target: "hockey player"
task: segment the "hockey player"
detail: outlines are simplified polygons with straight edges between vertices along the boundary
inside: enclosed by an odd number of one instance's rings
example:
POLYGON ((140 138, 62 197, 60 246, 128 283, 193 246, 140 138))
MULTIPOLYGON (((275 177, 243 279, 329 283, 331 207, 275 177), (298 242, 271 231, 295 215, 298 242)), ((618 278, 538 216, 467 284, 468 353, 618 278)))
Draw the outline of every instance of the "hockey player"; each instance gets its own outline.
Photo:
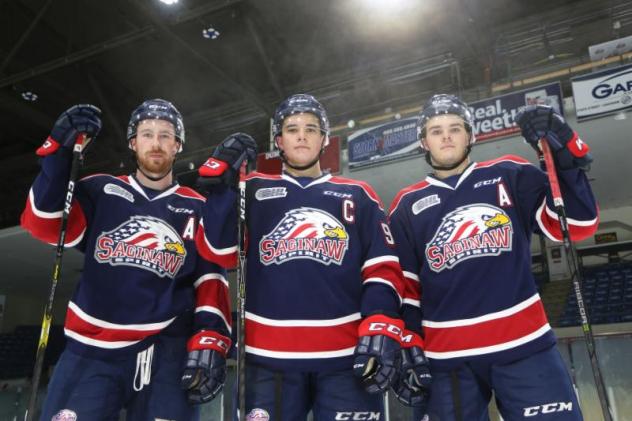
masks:
MULTIPOLYGON (((560 242, 561 234, 545 173, 521 157, 507 156, 481 163, 470 162, 469 153, 475 139, 471 112, 465 103, 452 95, 435 95, 424 105, 416 127, 427 161, 434 171, 422 181, 400 191, 391 205, 390 221, 409 291, 416 292, 404 302, 406 324, 423 330, 426 354, 430 361, 433 380, 428 408, 429 420, 488 420, 487 407, 493 391, 503 419, 582 420, 582 415, 565 365, 555 345, 556 339, 546 317, 531 271, 530 239, 533 231, 560 242), (555 403, 555 415, 542 409, 550 403, 555 403)), ((536 147, 540 138, 546 138, 555 152, 560 182, 568 211, 571 235, 575 241, 594 234, 598 221, 598 210, 584 171, 592 160, 588 147, 558 114, 548 106, 529 106, 515 117, 527 142, 536 147)), ((414 420, 421 420, 424 414, 417 409, 414 420)))
MULTIPOLYGON (((230 343, 230 307, 224 269, 200 258, 194 238, 206 199, 194 191, 175 182, 172 170, 174 159, 185 143, 185 132, 180 113, 170 102, 160 99, 146 100, 133 111, 127 130, 127 140, 137 166, 134 174, 118 177, 102 174, 85 177, 77 183, 67 230, 66 247, 74 246, 85 254, 83 272, 67 310, 65 326, 67 345, 60 358, 50 382, 41 420, 61 419, 98 420, 116 420, 121 409, 126 407, 128 420, 172 419, 188 420, 197 418, 197 409, 192 404, 211 400, 222 388, 225 376, 225 353, 230 343)), ((100 110, 92 105, 76 105, 61 114, 44 145, 38 149, 42 168, 30 191, 20 224, 35 237, 49 243, 56 243, 75 139, 80 132, 94 139, 101 129, 100 110)))
MULTIPOLYGON (((284 163, 282 175, 251 174, 247 177, 246 210, 248 241, 247 252, 246 337, 246 411, 248 420, 305 420, 310 409, 316 420, 351 419, 383 419, 383 394, 396 374, 403 323, 397 316, 400 308, 403 281, 391 234, 379 199, 371 187, 364 183, 323 173, 320 166, 320 156, 328 143, 329 123, 323 106, 311 95, 300 94, 289 97, 279 105, 274 115, 273 134, 284 163)), ((222 142, 201 170, 201 174, 231 180, 235 162, 255 148, 254 140, 245 134, 235 134, 222 142)), ((215 241, 211 250, 232 250, 231 256, 224 253, 208 256, 226 264, 235 264, 235 231, 225 238, 212 238, 213 233, 207 233, 209 241, 215 241)))

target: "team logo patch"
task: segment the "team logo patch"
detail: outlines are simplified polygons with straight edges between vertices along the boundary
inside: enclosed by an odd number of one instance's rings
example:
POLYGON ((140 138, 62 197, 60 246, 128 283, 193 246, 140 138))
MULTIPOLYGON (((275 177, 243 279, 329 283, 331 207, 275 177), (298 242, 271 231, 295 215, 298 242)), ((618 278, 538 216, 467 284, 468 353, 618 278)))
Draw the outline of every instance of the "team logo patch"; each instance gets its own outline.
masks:
POLYGON ((495 256, 505 251, 510 251, 512 247, 512 239, 513 231, 511 221, 507 214, 502 209, 486 204, 474 204, 460 207, 445 216, 431 241, 426 247, 426 257, 432 270, 438 273, 444 269, 450 269, 462 261, 472 258, 487 256, 495 256))
POLYGON ((283 197, 287 197, 287 189, 284 187, 274 187, 272 188, 262 188, 257 190, 255 194, 255 198, 260 201, 277 198, 283 197))
POLYGON ((77 420, 77 416, 75 412, 71 410, 67 409, 63 409, 51 418, 51 421, 75 421, 77 420))
POLYGON ((133 203, 135 199, 134 198, 133 194, 128 191, 122 187, 112 183, 109 183, 104 186, 104 192, 107 194, 118 196, 129 201, 133 203))
POLYGON ((269 421, 270 419, 269 413, 266 410, 258 408, 255 408, 250 411, 247 415, 246 420, 249 421, 269 421))
POLYGON ((179 235, 169 224, 158 218, 146 216, 134 216, 111 231, 103 233, 98 237, 94 254, 97 261, 101 263, 107 263, 113 266, 121 265, 133 266, 154 272, 159 276, 173 278, 183 264, 187 254, 183 241, 179 235))
POLYGON ((259 244, 260 261, 265 265, 280 264, 295 259, 310 259, 318 261, 326 265, 333 263, 340 265, 348 248, 349 237, 342 223, 330 214, 322 210, 305 207, 290 210, 273 230, 262 238, 259 244))
POLYGON ((441 201, 437 194, 433 194, 422 198, 416 201, 412 206, 412 211, 415 216, 424 210, 430 207, 440 204, 441 201))

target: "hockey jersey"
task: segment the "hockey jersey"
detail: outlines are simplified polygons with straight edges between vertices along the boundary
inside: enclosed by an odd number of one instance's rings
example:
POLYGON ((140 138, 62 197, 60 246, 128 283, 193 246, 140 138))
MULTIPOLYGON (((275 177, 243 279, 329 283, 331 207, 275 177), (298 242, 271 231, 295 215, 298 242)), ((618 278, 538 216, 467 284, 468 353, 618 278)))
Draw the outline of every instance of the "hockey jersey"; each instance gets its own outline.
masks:
MULTIPOLYGON (((407 324, 417 329, 422 328, 425 337, 426 353, 434 368, 450 368, 466 360, 489 358, 498 362, 515 360, 554 344, 555 338, 545 314, 531 270, 530 240, 532 232, 542 233, 554 240, 561 241, 561 232, 549 191, 547 175, 541 170, 518 156, 505 156, 492 161, 470 164, 464 172, 449 183, 430 176, 424 180, 400 191, 393 202, 389 216, 406 282, 404 312, 407 324)), ((598 209, 584 172, 579 170, 560 171, 559 178, 567 210, 571 236, 579 241, 595 232, 598 222, 598 209)))
MULTIPOLYGON (((381 202, 371 187, 364 183, 327 174, 315 179, 297 179, 287 174, 275 175, 253 173, 247 177, 246 210, 248 240, 247 244, 246 328, 245 333, 247 360, 273 369, 311 371, 351 369, 354 350, 358 340, 357 329, 363 317, 376 312, 399 313, 403 291, 403 277, 381 202)), ((204 250, 233 250, 232 255, 214 254, 206 258, 230 264, 236 261, 235 251, 236 230, 224 238, 206 229, 207 236, 199 240, 208 243, 204 250)), ((227 200, 214 200, 216 207, 209 207, 214 213, 205 214, 204 221, 226 218, 221 212, 232 212, 233 228, 236 224, 235 207, 220 208, 227 200)), ((235 192, 227 189, 213 194, 237 196, 235 192)))
MULTIPOLYGON (((191 189, 175 184, 161 193, 144 187, 132 176, 114 176, 99 174, 82 178, 74 187, 75 194, 67 228, 65 247, 74 246, 85 254, 83 273, 68 306, 65 324, 68 347, 76 353, 106 357, 136 352, 149 346, 158 332, 186 337, 201 329, 214 330, 227 336, 230 332, 230 302, 224 269, 200 257, 196 249, 195 238, 205 201, 203 197, 191 189)), ((64 150, 42 159, 42 169, 31 188, 21 219, 21 225, 38 239, 53 244, 57 242, 71 158, 64 150)))

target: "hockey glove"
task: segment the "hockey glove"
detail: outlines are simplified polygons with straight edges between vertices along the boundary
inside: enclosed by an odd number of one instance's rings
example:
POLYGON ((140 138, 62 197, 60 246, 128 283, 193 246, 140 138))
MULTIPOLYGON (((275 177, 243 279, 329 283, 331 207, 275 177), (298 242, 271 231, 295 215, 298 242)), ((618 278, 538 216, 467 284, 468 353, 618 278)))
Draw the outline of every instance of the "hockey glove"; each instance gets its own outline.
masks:
POLYGON ((404 327, 404 322, 400 319, 392 318, 382 314, 376 314, 367 317, 363 320, 358 328, 359 341, 354 353, 355 358, 353 368, 355 375, 360 378, 366 391, 370 393, 382 393, 386 391, 396 376, 400 363, 400 340, 404 327))
POLYGON ((407 406, 420 407, 426 407, 429 396, 432 377, 430 373, 429 364, 423 350, 423 339, 417 334, 407 329, 402 337, 401 346, 401 354, 402 360, 401 367, 395 380, 392 386, 394 392, 400 402, 407 406))
POLYGON ((226 376, 226 355, 231 343, 231 339, 213 331, 201 331, 192 337, 188 342, 187 346, 189 351, 185 369, 181 381, 181 385, 183 389, 187 390, 189 403, 198 404, 208 402, 215 398, 223 388, 226 376))
POLYGON ((223 183, 231 187, 236 186, 238 176, 241 165, 245 160, 254 161, 257 156, 257 145, 254 139, 250 135, 243 133, 234 133, 225 138, 220 145, 216 147, 211 156, 199 169, 200 178, 198 182, 204 185, 210 185, 219 183, 223 183))
MULTIPOLYGON (((55 153, 60 147, 72 151, 74 145, 77 137, 81 133, 85 133, 87 136, 86 142, 96 137, 100 131, 102 126, 101 117, 101 110, 95 106, 88 104, 80 104, 72 107, 62 113, 56 121, 49 136, 45 141, 43 145, 38 148, 36 152, 38 156, 46 156, 55 153)), ((84 142, 84 148, 88 145, 84 142)))
POLYGON ((541 138, 546 138, 555 156, 556 161, 560 169, 566 169, 577 168, 588 169, 593 159, 589 148, 568 125, 562 116, 555 112, 552 107, 541 105, 533 105, 526 107, 515 116, 515 122, 521 128, 522 134, 526 141, 539 152, 538 142, 541 138))

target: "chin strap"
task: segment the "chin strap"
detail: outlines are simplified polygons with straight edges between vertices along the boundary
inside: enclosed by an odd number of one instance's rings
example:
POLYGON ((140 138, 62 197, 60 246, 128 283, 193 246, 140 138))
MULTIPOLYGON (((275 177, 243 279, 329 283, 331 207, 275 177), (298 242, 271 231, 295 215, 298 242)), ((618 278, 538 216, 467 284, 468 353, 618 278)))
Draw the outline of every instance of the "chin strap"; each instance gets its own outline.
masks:
POLYGON ((437 165, 433 163, 431 155, 429 151, 426 152, 425 157, 426 162, 435 170, 444 171, 448 171, 456 168, 464 162, 468 157, 470 153, 471 149, 471 144, 468 145, 462 158, 457 162, 451 165, 447 166, 443 166, 437 165))
POLYGON ((289 162, 286 157, 283 150, 277 146, 279 150, 280 157, 284 164, 291 168, 295 170, 300 171, 306 170, 312 167, 318 163, 322 154, 323 154, 325 149, 324 145, 326 140, 323 140, 320 151, 316 158, 308 164, 300 166, 294 165, 289 162))

